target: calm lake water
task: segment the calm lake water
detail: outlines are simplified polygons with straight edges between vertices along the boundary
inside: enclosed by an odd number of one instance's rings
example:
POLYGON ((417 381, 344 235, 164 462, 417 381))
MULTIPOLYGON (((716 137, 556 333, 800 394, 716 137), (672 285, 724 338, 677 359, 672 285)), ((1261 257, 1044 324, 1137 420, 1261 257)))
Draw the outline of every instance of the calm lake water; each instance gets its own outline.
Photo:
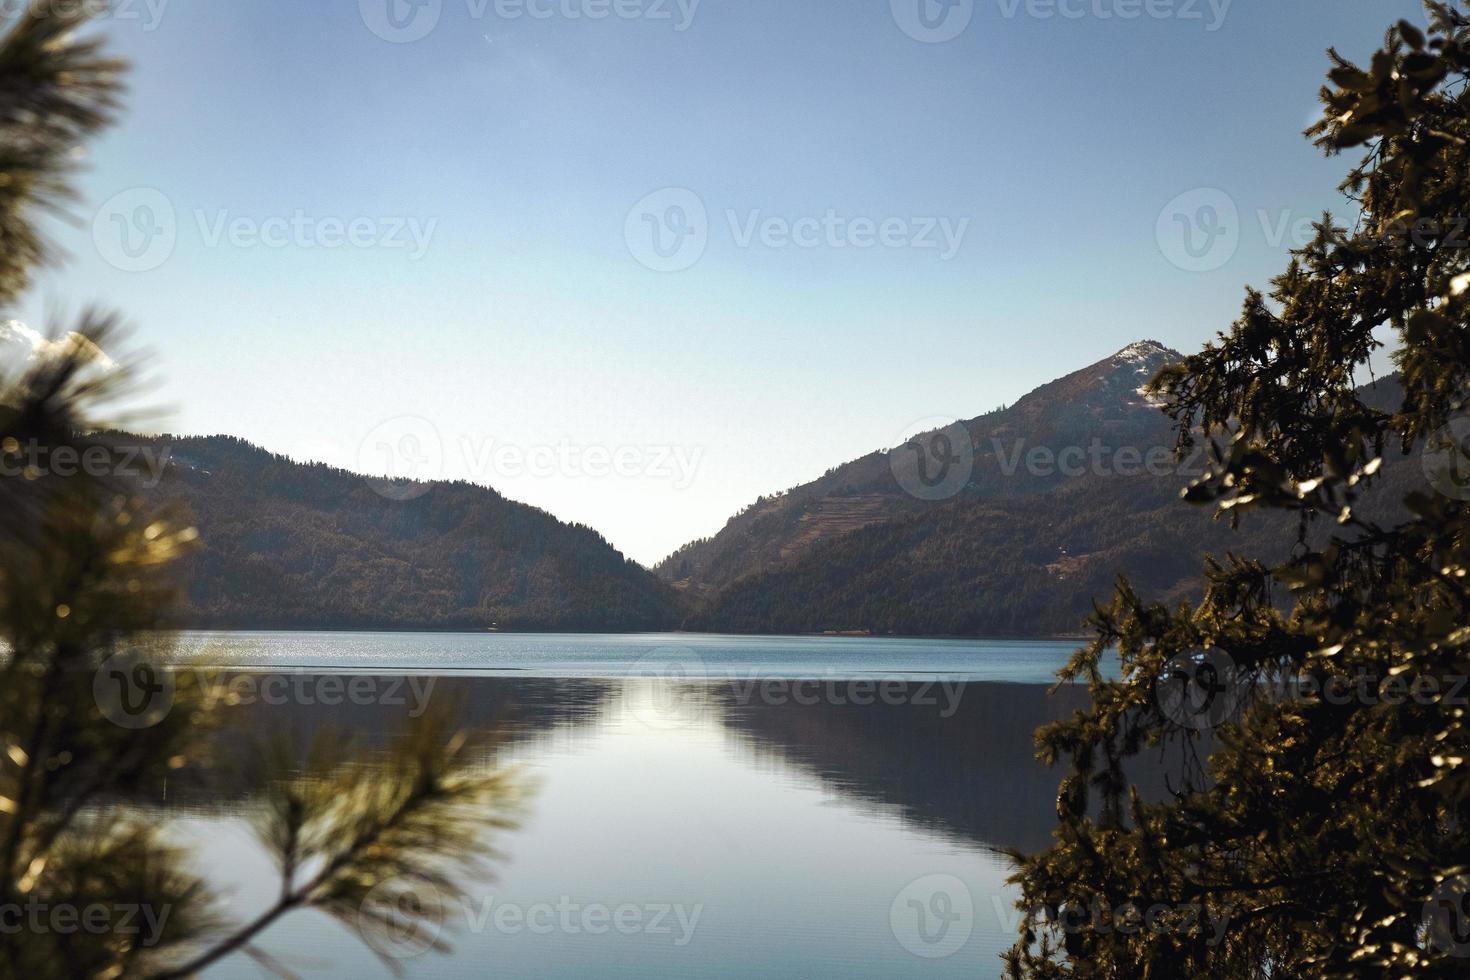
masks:
POLYGON ((948 676, 958 679, 1047 684, 1081 642, 1072 640, 951 640, 813 636, 763 637, 692 634, 494 634, 201 632, 179 634, 178 656, 206 663, 231 666, 369 671, 423 671, 566 678, 615 678, 666 673, 672 663, 714 678, 896 677, 948 676))
MULTIPOLYGON (((255 734, 352 732, 379 749, 428 705, 453 705, 465 730, 507 733, 476 762, 516 768, 527 800, 517 828, 496 833, 495 876, 468 881, 469 903, 445 907, 442 920, 452 954, 419 953, 415 935, 386 951, 410 977, 995 977, 1017 924, 1004 848, 1039 849, 1048 843, 1059 775, 1034 762, 1033 729, 1086 704, 1077 687, 1047 696, 1046 685, 1077 644, 1061 642, 573 635, 185 634, 178 650, 187 661, 260 671, 236 713, 255 734)), ((234 915, 243 918, 269 905, 277 886, 269 863, 241 818, 251 799, 220 800, 176 788, 166 804, 234 915)), ((317 913, 297 913, 263 936, 260 947, 301 977, 388 977, 393 972, 344 926, 317 913)), ((242 954, 209 971, 210 977, 259 977, 260 967, 242 954)))

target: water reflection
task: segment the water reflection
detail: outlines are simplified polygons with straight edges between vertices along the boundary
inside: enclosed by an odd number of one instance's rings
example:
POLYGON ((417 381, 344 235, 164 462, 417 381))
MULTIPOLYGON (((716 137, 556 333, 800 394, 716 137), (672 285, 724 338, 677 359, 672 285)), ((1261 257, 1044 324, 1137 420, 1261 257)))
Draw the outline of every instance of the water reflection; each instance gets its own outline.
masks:
MULTIPOLYGON (((990 846, 1032 849, 1048 842, 1058 774, 1036 762, 1032 732, 1086 705, 1084 689, 1069 686, 1050 696, 1044 686, 975 682, 959 685, 951 706, 937 694, 927 701, 928 683, 894 681, 897 703, 836 703, 828 698, 765 696, 743 683, 692 684, 672 696, 665 686, 642 680, 585 680, 428 677, 430 697, 453 706, 454 725, 473 731, 494 729, 497 735, 478 762, 490 766, 499 755, 512 760, 542 751, 588 746, 618 723, 680 739, 718 734, 747 765, 799 785, 817 781, 873 813, 889 812, 930 832, 990 846)), ((226 751, 251 750, 264 737, 289 736, 292 743, 303 747, 329 732, 350 733, 364 749, 364 762, 380 758, 418 709, 408 685, 425 679, 374 680, 383 700, 371 703, 247 703, 233 708, 234 725, 215 736, 226 751)), ((174 807, 208 803, 220 785, 198 786, 176 778, 169 802, 174 807)))
POLYGON ((946 717, 944 704, 914 703, 922 694, 922 684, 906 684, 902 703, 833 703, 825 699, 809 705, 751 700, 728 688, 719 692, 724 724, 732 741, 756 764, 795 779, 815 779, 872 811, 890 811, 925 831, 996 848, 1040 849, 1048 845, 1054 820, 1058 775, 1036 761, 1033 734, 1037 727, 1066 716, 1086 703, 1085 689, 1069 686, 1050 698, 1042 685, 966 683, 952 713, 946 717))
MULTIPOLYGON (((1044 686, 974 682, 944 686, 929 681, 814 681, 681 683, 675 692, 663 682, 638 678, 611 680, 432 677, 373 677, 374 699, 324 696, 320 689, 305 702, 293 695, 269 704, 264 698, 234 707, 235 726, 217 736, 227 749, 257 745, 261 736, 287 734, 296 745, 307 745, 326 732, 351 733, 365 749, 366 762, 378 758, 428 700, 451 705, 455 727, 497 731, 477 762, 481 766, 590 747, 613 731, 681 742, 717 738, 744 764, 793 785, 819 784, 876 818, 894 817, 922 831, 988 847, 1034 849, 1049 843, 1058 774, 1035 761, 1033 731, 1086 705, 1085 690, 1070 685, 1051 695, 1044 686)), ((205 803, 217 789, 176 784, 172 806, 205 803)), ((357 675, 335 675, 334 690, 350 688, 357 675)))
MULTIPOLYGON (((755 971, 816 976, 998 976, 998 956, 1015 935, 1007 862, 995 849, 1044 847, 1052 827, 1057 776, 1034 760, 1032 730, 1081 706, 1084 692, 1068 689, 1051 698, 1040 685, 969 683, 945 695, 924 682, 892 682, 886 697, 826 691, 727 681, 670 684, 648 678, 592 680, 438 677, 429 696, 435 708, 452 711, 453 726, 482 734, 468 763, 472 772, 515 771, 529 791, 518 828, 500 837, 496 872, 467 883, 464 901, 442 911, 452 956, 410 956, 393 964, 414 976, 480 976, 489 961, 508 976, 743 976, 755 971), (961 891, 967 929, 944 937, 952 948, 930 945, 903 896, 938 879, 961 891), (579 916, 617 915, 631 932, 588 930, 579 916), (647 929, 661 907, 673 932, 647 929)), ((415 705, 405 697, 323 703, 249 701, 234 708, 235 727, 218 735, 226 751, 241 751, 267 734, 290 733, 298 745, 332 731, 354 735, 366 765, 388 759, 415 705)), ((230 815, 248 812, 262 788, 245 781, 228 802, 204 785, 170 787, 167 807, 188 824, 212 880, 232 894, 242 916, 269 894, 259 855, 230 815)), ((309 914, 281 925, 265 944, 298 975, 319 977, 388 975, 339 923, 309 914)), ((254 976, 256 967, 239 956, 212 970, 210 976, 254 976)))

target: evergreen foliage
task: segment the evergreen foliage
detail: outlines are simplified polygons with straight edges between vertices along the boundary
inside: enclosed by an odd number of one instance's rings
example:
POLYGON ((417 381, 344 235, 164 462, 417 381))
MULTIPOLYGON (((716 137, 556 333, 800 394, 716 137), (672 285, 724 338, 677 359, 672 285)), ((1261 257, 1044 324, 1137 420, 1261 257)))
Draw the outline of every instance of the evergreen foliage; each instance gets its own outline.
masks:
POLYGON ((1361 152, 1342 188, 1362 211, 1352 230, 1325 220, 1266 295, 1251 291, 1231 332, 1155 380, 1184 446, 1208 439, 1215 465, 1187 494, 1243 526, 1284 514, 1296 532, 1290 556, 1273 564, 1231 555, 1207 565, 1203 600, 1174 606, 1145 601, 1126 581, 1092 619, 1095 639, 1062 674, 1088 683, 1093 706, 1037 733, 1042 758, 1070 766, 1058 798, 1059 829, 1050 850, 1018 858, 1023 909, 1034 909, 1007 961, 1013 977, 1464 977, 1470 902, 1470 741, 1462 682, 1470 673, 1470 554, 1465 441, 1458 429, 1470 392, 1470 254, 1460 230, 1470 207, 1470 24, 1460 4, 1428 3, 1429 31, 1401 21, 1365 68, 1333 55, 1323 121, 1308 132, 1327 153, 1361 152), (1179 742, 1193 743, 1205 761, 1174 774, 1169 798, 1147 803, 1126 777, 1125 760, 1179 742), (1376 331, 1391 331, 1404 391, 1401 403, 1383 411, 1359 397, 1359 373, 1378 344, 1376 331), (1418 489, 1385 504, 1384 458, 1424 452, 1437 492, 1418 489), (1179 915, 1124 928, 1095 914, 1159 903, 1179 915), (1226 920, 1223 940, 1184 922, 1187 909, 1226 920), (1114 646, 1124 662, 1121 681, 1102 680, 1099 661, 1114 646))
MULTIPOLYGON (((198 534, 175 509, 139 495, 114 444, 96 435, 110 406, 130 392, 138 361, 120 355, 116 321, 90 313, 21 365, 8 365, 0 379, 0 451, 7 465, 0 482, 0 916, 0 977, 22 980, 192 976, 236 951, 284 973, 258 940, 282 915, 304 907, 323 910, 363 936, 392 968, 392 940, 419 929, 443 949, 432 907, 398 900, 415 890, 453 899, 461 875, 489 856, 487 834, 512 825, 520 794, 510 774, 470 763, 467 739, 447 727, 448 712, 437 706, 399 740, 389 757, 372 766, 343 753, 341 740, 327 735, 313 752, 258 752, 257 792, 247 810, 279 872, 279 898, 252 920, 232 923, 171 832, 151 810, 169 779, 226 780, 230 775, 211 754, 211 733, 230 719, 201 689, 200 674, 161 672, 155 631, 169 625, 177 562, 197 547, 198 534), (40 448, 49 460, 102 459, 82 467, 21 465, 40 448), (113 700, 114 681, 138 683, 113 700)), ((13 302, 36 264, 51 257, 35 223, 35 212, 70 198, 69 169, 83 139, 107 121, 119 95, 118 65, 73 32, 85 25, 85 4, 34 4, 9 19, 0 38, 0 306, 13 302)))

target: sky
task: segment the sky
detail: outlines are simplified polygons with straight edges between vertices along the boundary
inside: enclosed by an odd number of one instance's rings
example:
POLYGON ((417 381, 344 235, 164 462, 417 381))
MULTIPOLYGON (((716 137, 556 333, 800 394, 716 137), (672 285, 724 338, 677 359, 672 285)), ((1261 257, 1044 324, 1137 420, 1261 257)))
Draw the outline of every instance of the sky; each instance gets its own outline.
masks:
POLYGON ((89 152, 73 222, 52 229, 69 261, 41 276, 11 315, 37 328, 60 326, 90 303, 121 311, 152 358, 161 431, 237 435, 276 452, 369 473, 471 480, 599 531, 628 556, 650 565, 687 541, 715 533, 738 509, 875 449, 893 446, 924 421, 974 417, 1144 337, 1191 351, 1231 324, 1248 284, 1265 286, 1324 209, 1351 216, 1335 189, 1348 161, 1326 158, 1299 134, 1316 117, 1328 46, 1364 60, 1398 16, 1424 22, 1412 0, 392 0, 119 0, 99 31, 133 66, 125 115, 89 152))

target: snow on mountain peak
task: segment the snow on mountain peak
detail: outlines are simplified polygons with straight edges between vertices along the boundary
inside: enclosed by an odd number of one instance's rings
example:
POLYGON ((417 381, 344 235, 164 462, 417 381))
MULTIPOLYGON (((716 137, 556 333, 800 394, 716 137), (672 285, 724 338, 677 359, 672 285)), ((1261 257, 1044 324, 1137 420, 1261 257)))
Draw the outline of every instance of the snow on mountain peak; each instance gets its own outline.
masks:
POLYGON ((1155 361, 1163 357, 1177 357, 1178 353, 1153 340, 1143 340, 1132 343, 1115 354, 1112 360, 1139 363, 1155 361))
POLYGON ((1110 358, 1109 362, 1121 371, 1130 368, 1141 383, 1134 391, 1144 403, 1156 407, 1162 404, 1161 400, 1149 394, 1147 384, 1165 363, 1182 359, 1182 355, 1154 340, 1141 340, 1129 345, 1110 358))

